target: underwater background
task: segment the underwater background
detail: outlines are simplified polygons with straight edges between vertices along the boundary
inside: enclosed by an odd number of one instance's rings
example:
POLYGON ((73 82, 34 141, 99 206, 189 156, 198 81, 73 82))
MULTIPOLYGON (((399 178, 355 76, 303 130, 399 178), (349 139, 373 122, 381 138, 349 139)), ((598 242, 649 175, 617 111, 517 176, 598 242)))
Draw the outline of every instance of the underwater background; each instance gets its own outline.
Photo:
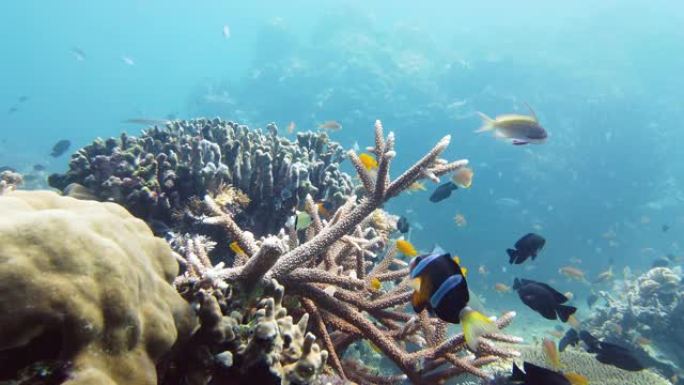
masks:
MULTIPOLYGON (((395 168, 407 168, 445 134, 453 136, 448 158, 467 158, 475 174, 471 189, 460 189, 443 202, 431 203, 428 198, 437 185, 426 180, 426 190, 402 195, 384 208, 407 218, 412 227, 408 238, 422 252, 437 245, 458 255, 470 271, 469 287, 491 311, 517 310, 521 319, 512 327, 527 337, 553 328, 554 323, 535 316, 512 294, 495 291, 495 283, 510 285, 516 276, 548 282, 562 292, 572 292, 580 319, 591 312, 584 300, 597 285, 592 280, 610 267, 622 279, 647 270, 657 259, 684 254, 684 159, 682 125, 684 118, 684 4, 676 1, 492 1, 480 3, 460 1, 413 2, 409 1, 252 1, 123 0, 114 2, 26 0, 0 3, 0 33, 2 40, 0 103, 0 164, 37 177, 36 187, 47 187, 46 175, 66 171, 70 153, 97 138, 139 133, 145 125, 126 122, 131 119, 165 120, 220 117, 258 128, 274 121, 284 136, 291 121, 299 131, 316 130, 323 121, 338 121, 343 128, 329 134, 346 148, 371 146, 370 126, 380 118, 386 130, 397 133, 395 168), (512 146, 489 135, 473 133, 482 123, 477 111, 493 116, 509 113, 529 114, 528 103, 550 135, 543 145, 512 146), (539 259, 523 265, 509 265, 505 250, 528 231, 543 234, 547 243, 539 259), (71 140, 71 149, 62 157, 49 157, 52 146, 61 139, 71 140), (584 271, 587 281, 570 280, 558 272, 568 265, 584 271), (46 170, 33 171, 34 164, 46 165, 46 170)), ((345 161, 344 169, 352 174, 353 168, 345 161)))

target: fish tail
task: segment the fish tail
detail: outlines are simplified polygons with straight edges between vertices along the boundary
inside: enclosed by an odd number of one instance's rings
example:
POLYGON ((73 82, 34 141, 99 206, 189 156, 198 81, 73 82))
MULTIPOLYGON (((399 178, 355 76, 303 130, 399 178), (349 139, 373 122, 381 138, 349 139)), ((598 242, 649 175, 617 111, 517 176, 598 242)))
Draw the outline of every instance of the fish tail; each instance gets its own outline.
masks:
POLYGON ((513 362, 513 367, 512 374, 510 379, 515 382, 521 382, 525 381, 525 373, 513 362))
POLYGON ((558 305, 557 309, 557 313, 562 322, 567 322, 570 316, 576 312, 577 308, 572 306, 560 305, 558 305))
POLYGON ((580 374, 572 372, 569 372, 562 375, 573 385, 585 385, 589 384, 589 383, 588 379, 584 376, 580 374))
POLYGON ((462 325, 465 342, 471 351, 477 351, 479 343, 479 338, 483 335, 495 332, 498 330, 494 322, 483 314, 467 307, 461 311, 460 318, 462 325))
POLYGON ((474 132, 479 133, 493 130, 495 127, 495 120, 483 113, 478 111, 479 112, 476 112, 478 115, 482 120, 482 126, 477 130, 474 132))
POLYGON ((513 264, 517 257, 517 253, 515 249, 507 249, 506 251, 509 256, 509 264, 513 264))
POLYGON ((514 281, 512 288, 515 290, 517 290, 521 287, 521 283, 519 279, 517 278, 515 278, 514 281))

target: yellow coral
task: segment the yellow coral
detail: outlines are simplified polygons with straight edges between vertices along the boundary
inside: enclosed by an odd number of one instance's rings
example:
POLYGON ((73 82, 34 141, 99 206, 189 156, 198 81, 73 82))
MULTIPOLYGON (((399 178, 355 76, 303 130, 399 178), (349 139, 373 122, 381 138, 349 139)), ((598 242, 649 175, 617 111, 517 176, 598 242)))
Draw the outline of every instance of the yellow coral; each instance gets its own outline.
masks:
POLYGON ((15 191, 0 196, 0 333, 0 350, 7 354, 29 349, 42 338, 51 335, 63 345, 56 347, 59 358, 73 362, 73 371, 65 384, 129 384, 152 385, 157 383, 155 365, 180 337, 188 337, 196 326, 196 320, 190 307, 177 293, 171 284, 179 269, 172 251, 162 239, 155 238, 144 222, 134 217, 118 204, 78 200, 44 191, 15 191))

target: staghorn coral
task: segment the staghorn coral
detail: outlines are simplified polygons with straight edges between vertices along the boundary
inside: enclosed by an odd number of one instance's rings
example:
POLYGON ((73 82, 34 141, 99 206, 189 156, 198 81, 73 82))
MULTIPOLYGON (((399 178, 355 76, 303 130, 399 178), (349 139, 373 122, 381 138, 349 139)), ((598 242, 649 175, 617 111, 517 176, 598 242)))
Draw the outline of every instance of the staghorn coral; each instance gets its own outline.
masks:
MULTIPOLYGON (((283 305, 284 289, 274 280, 267 285, 265 292, 256 299, 241 296, 222 280, 215 278, 216 267, 212 267, 207 255, 213 243, 200 236, 176 240, 176 246, 184 252, 185 258, 179 258, 187 268, 185 273, 176 280, 177 289, 187 300, 196 304, 201 324, 200 328, 183 348, 185 354, 169 365, 172 369, 167 375, 165 384, 244 384, 248 383, 271 384, 312 384, 318 378, 326 364, 328 353, 315 343, 315 336, 307 331, 309 316, 304 313, 296 324, 283 305)), ((278 249, 277 240, 271 239, 273 249, 278 249)), ((270 249, 263 246, 261 250, 270 249)))
POLYGON ((67 372, 65 384, 157 384, 156 365, 170 352, 172 345, 188 338, 196 326, 196 319, 189 305, 180 297, 171 284, 178 271, 174 253, 164 241, 154 237, 146 225, 117 204, 77 200, 44 191, 13 191, 0 195, 0 341, 0 381, 24 375, 18 371, 25 367, 60 368, 67 372))
POLYGON ((163 127, 155 127, 145 130, 139 138, 123 134, 117 139, 97 140, 73 154, 66 174, 54 174, 49 177, 50 186, 63 190, 74 182, 89 188, 99 199, 120 203, 135 215, 151 224, 162 223, 174 229, 182 228, 187 214, 198 215, 196 202, 207 194, 216 198, 232 212, 237 223, 259 236, 277 232, 294 209, 299 206, 307 194, 338 207, 352 190, 351 178, 339 170, 339 163, 343 158, 343 151, 338 144, 329 140, 325 133, 299 133, 295 142, 277 135, 277 127, 273 124, 267 125, 267 133, 216 118, 169 122, 163 127))
MULTIPOLYGON (((361 384, 398 383, 407 379, 416 384, 433 384, 464 373, 470 373, 482 378, 490 377, 481 367, 499 360, 518 356, 514 350, 499 347, 495 342, 518 343, 520 339, 499 333, 483 336, 475 353, 468 351, 461 333, 448 337, 446 324, 423 313, 419 315, 407 314, 404 309, 411 295, 408 283, 408 268, 395 259, 396 250, 390 237, 390 227, 395 226, 392 217, 380 210, 384 203, 424 177, 439 182, 439 176, 452 172, 469 163, 464 160, 449 163, 439 157, 449 144, 450 138, 446 137, 412 166, 392 181, 389 175, 390 165, 395 155, 393 133, 384 136, 382 124, 378 120, 375 125, 375 146, 371 149, 378 162, 377 173, 371 174, 365 169, 354 150, 347 154, 356 169, 363 187, 363 197, 352 196, 326 219, 321 216, 312 196, 305 196, 304 209, 312 218, 310 227, 300 231, 288 225, 275 234, 256 239, 250 229, 243 230, 230 211, 226 211, 208 194, 204 200, 207 215, 201 218, 202 225, 218 227, 227 233, 227 238, 236 240, 244 256, 212 265, 208 255, 212 244, 196 235, 177 235, 173 242, 184 257, 181 261, 186 270, 175 282, 187 298, 193 298, 207 288, 216 294, 230 288, 234 301, 249 309, 249 298, 274 279, 281 283, 287 296, 282 301, 288 313, 299 314, 309 320, 309 328, 327 353, 329 367, 343 380, 350 380, 361 384), (370 341, 379 351, 396 365, 398 374, 375 373, 361 362, 351 361, 343 356, 350 345, 361 340, 370 341), (383 283, 379 290, 368 283, 374 279, 383 283)), ((499 329, 509 325, 515 313, 506 313, 495 322, 499 329)), ((206 350, 221 354, 222 348, 208 342, 206 350)), ((230 317, 230 306, 221 306, 221 317, 230 317)), ((280 359, 261 359, 272 368, 280 359)), ((286 373, 281 373, 280 378, 288 381, 286 373)), ((235 357, 239 350, 232 350, 230 356, 235 357)), ((277 345, 270 349, 278 352, 277 345)))
POLYGON ((638 338, 645 338, 651 341, 651 346, 646 346, 646 352, 656 359, 655 367, 669 376, 676 374, 682 376, 680 368, 684 361, 684 326, 681 321, 684 317, 684 288, 681 283, 681 270, 656 266, 635 279, 617 283, 625 286, 620 290, 615 291, 624 293, 620 299, 613 298, 606 293, 602 293, 606 300, 604 305, 595 309, 590 318, 585 321, 585 327, 598 337, 613 339, 626 344, 633 344, 638 338))

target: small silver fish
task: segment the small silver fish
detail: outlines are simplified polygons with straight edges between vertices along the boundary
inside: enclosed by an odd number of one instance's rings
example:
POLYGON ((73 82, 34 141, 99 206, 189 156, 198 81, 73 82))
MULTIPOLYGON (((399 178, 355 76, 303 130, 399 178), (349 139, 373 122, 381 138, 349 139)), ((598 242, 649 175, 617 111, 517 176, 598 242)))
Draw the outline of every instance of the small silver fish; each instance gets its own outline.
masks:
POLYGON ((528 106, 532 115, 522 115, 514 114, 502 115, 492 118, 480 112, 477 113, 483 119, 483 126, 475 132, 479 133, 490 131, 494 131, 496 137, 503 139, 510 140, 513 145, 524 145, 529 143, 538 144, 544 143, 548 136, 546 130, 540 125, 536 115, 532 109, 528 106))

